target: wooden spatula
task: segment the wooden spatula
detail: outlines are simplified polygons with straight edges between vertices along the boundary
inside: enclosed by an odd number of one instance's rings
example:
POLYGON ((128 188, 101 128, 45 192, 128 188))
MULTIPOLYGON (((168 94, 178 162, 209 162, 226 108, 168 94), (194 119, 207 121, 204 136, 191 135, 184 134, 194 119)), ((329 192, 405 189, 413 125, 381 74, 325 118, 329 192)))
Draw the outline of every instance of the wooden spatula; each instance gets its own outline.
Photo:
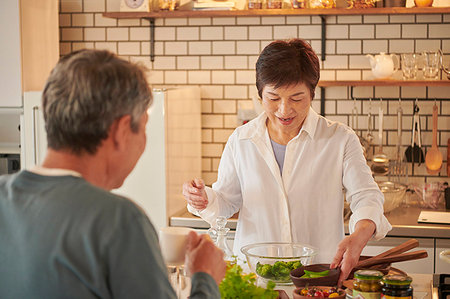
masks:
POLYGON ((420 250, 416 251, 406 253, 398 254, 397 254, 379 258, 375 258, 368 260, 361 261, 358 266, 362 268, 368 267, 379 264, 390 263, 391 263, 410 260, 420 259, 428 257, 427 251, 425 250, 420 250))

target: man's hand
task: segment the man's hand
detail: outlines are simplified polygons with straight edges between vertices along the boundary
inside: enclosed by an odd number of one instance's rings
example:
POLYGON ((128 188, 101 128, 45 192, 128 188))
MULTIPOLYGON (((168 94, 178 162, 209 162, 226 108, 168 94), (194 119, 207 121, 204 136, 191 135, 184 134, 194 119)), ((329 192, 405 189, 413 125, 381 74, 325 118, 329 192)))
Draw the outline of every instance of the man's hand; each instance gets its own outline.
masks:
POLYGON ((200 179, 195 179, 191 181, 183 184, 183 189, 182 193, 189 205, 198 210, 202 210, 206 208, 208 203, 207 193, 206 195, 204 180, 200 179))
POLYGON ((341 270, 340 276, 338 282, 338 286, 341 286, 343 281, 348 277, 352 270, 357 264, 360 256, 363 249, 366 245, 369 239, 371 238, 375 231, 376 227, 373 221, 366 219, 357 222, 355 227, 355 231, 350 235, 345 238, 338 244, 338 248, 334 258, 331 264, 330 268, 335 268, 340 266, 341 270))
POLYGON ((198 235, 192 231, 188 235, 185 265, 188 276, 198 272, 204 272, 210 274, 216 282, 219 285, 225 275, 226 269, 226 264, 223 258, 224 255, 222 251, 214 245, 209 235, 198 235))

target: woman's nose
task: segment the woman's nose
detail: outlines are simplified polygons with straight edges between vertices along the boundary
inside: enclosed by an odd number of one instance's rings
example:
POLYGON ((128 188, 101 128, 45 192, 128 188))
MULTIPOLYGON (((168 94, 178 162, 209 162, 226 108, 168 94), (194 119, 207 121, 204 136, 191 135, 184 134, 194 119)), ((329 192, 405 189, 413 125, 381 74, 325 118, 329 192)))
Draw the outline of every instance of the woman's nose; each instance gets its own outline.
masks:
POLYGON ((282 99, 278 108, 279 112, 283 114, 283 115, 287 115, 290 111, 291 108, 290 105, 289 101, 287 100, 282 99))

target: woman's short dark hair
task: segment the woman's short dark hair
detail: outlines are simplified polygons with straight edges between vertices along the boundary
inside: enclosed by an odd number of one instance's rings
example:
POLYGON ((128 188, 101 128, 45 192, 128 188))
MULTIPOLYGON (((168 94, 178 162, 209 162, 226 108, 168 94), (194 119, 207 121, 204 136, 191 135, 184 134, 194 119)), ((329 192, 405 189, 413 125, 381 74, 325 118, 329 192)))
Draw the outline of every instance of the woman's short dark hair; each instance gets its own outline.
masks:
POLYGON ((262 94, 263 88, 267 85, 272 85, 276 88, 302 83, 306 84, 310 90, 312 99, 314 96, 316 87, 320 77, 320 70, 319 59, 310 45, 305 41, 301 39, 293 39, 286 41, 275 41, 266 46, 261 53, 256 63, 256 86, 258 90, 258 94, 262 99, 262 94))
POLYGON ((45 86, 43 94, 43 109, 49 149, 64 150, 77 154, 85 153, 94 154, 102 141, 108 137, 109 129, 115 120, 125 115, 131 115, 131 128, 133 132, 138 132, 141 115, 146 112, 152 101, 152 94, 145 77, 145 68, 121 59, 113 53, 103 50, 81 50, 62 57, 50 74, 45 86))

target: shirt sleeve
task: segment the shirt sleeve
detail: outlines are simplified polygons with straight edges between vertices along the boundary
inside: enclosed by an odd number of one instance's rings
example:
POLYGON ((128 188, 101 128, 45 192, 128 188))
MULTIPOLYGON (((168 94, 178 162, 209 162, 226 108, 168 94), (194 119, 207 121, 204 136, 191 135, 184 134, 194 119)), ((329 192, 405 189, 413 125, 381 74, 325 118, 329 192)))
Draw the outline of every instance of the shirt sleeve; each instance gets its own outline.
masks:
POLYGON ((384 197, 378 186, 374 180, 370 169, 368 166, 364 157, 362 147, 357 136, 353 131, 349 131, 349 137, 346 144, 344 156, 343 179, 343 183, 346 190, 346 199, 349 203, 353 213, 349 222, 349 229, 350 233, 354 232, 356 223, 361 220, 368 219, 374 222, 376 226, 376 231, 373 236, 373 239, 378 240, 384 237, 392 228, 384 214, 383 205, 384 201, 384 197))
POLYGON ((234 214, 239 211, 242 205, 242 196, 240 183, 236 167, 235 160, 233 156, 235 143, 237 139, 236 131, 230 137, 226 145, 221 158, 218 170, 218 177, 216 182, 212 186, 212 188, 207 187, 205 188, 208 198, 208 206, 204 210, 198 211, 189 205, 188 206, 189 211, 196 213, 211 225, 215 227, 215 221, 218 216, 224 216, 229 219, 234 214))
POLYGON ((218 286, 213 278, 209 274, 202 272, 196 272, 192 277, 192 283, 191 290, 189 298, 194 299, 215 299, 215 298, 219 299, 221 298, 218 286))

